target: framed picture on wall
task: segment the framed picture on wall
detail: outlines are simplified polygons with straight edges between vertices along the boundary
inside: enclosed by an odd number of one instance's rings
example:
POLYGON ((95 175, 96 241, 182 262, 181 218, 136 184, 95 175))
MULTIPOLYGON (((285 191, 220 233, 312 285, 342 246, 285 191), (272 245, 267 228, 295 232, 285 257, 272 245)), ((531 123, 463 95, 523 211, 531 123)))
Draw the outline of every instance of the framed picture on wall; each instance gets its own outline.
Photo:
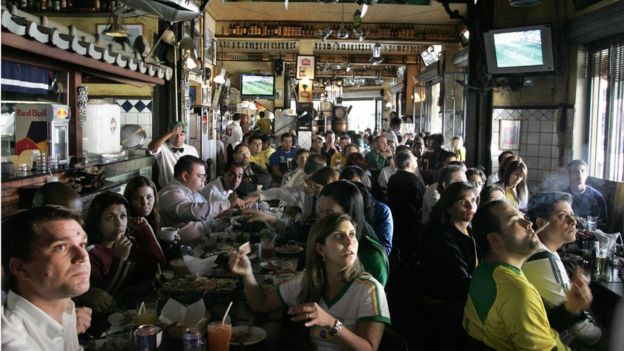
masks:
POLYGON ((204 25, 204 59, 206 64, 214 65, 215 63, 213 59, 213 52, 217 48, 213 47, 214 37, 214 36, 212 32, 208 27, 209 26, 204 25))
POLYGON ((520 150, 520 135, 521 121, 517 120, 500 120, 499 139, 499 150, 520 150))
POLYGON ((307 56, 297 55, 297 64, 296 79, 308 79, 313 80, 315 77, 315 56, 307 56))

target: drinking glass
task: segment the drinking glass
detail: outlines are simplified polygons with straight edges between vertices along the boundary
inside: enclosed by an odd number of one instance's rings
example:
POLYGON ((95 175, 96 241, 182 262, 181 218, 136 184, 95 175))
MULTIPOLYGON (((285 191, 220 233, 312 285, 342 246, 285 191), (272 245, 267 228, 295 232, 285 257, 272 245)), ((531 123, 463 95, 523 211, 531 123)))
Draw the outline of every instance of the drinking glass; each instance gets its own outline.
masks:
POLYGON ((232 328, 229 316, 228 316, 223 324, 219 321, 213 322, 208 324, 207 331, 208 346, 208 350, 213 351, 229 351, 230 347, 230 342, 232 334, 232 328))
POLYGON ((594 216, 588 216, 587 219, 587 230, 591 231, 592 232, 596 230, 597 228, 597 220, 598 218, 594 216))
POLYGON ((139 325, 150 324, 155 324, 158 320, 158 316, 157 312, 158 306, 158 300, 155 298, 148 298, 144 299, 136 300, 137 318, 137 322, 139 325))
POLYGON ((608 264, 607 260, 608 254, 608 248, 606 244, 599 241, 595 243, 596 256, 595 269, 595 278, 598 280, 606 280, 607 276, 607 269, 608 264))

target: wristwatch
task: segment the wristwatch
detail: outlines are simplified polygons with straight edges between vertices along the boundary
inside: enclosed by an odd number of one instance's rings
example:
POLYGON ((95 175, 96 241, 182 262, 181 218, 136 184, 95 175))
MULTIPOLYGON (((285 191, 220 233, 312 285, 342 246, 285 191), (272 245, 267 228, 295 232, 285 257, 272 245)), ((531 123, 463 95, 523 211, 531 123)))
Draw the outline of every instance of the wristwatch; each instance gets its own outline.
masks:
POLYGON ((334 324, 329 333, 333 336, 337 335, 339 331, 343 328, 343 323, 337 319, 336 320, 334 323, 334 324))

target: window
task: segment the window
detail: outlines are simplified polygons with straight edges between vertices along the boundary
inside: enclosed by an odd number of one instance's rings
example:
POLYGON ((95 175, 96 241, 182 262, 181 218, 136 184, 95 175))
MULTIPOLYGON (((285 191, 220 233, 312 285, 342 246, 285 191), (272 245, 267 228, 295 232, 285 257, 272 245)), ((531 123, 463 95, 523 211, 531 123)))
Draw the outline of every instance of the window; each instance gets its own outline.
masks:
POLYGON ((624 39, 601 46, 590 49, 588 66, 589 100, 589 122, 588 126, 589 140, 589 160, 590 175, 615 181, 624 181, 624 39))

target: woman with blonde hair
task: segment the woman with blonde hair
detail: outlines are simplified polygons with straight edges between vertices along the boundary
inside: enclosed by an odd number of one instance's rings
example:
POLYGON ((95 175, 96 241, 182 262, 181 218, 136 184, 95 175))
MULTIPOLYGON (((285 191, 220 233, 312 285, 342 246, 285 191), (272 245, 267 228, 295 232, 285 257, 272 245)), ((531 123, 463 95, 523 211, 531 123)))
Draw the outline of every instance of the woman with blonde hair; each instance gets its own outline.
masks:
POLYGON ((286 308, 293 322, 303 322, 305 327, 310 329, 307 335, 317 350, 338 350, 342 349, 365 350, 376 350, 381 340, 385 324, 389 324, 390 318, 384 289, 378 282, 363 270, 357 256, 358 246, 356 227, 349 216, 332 214, 321 219, 312 226, 307 240, 306 251, 306 270, 298 275, 267 291, 261 288, 254 276, 249 258, 245 254, 232 252, 230 256, 230 270, 243 278, 246 296, 252 311, 265 312, 286 308))

